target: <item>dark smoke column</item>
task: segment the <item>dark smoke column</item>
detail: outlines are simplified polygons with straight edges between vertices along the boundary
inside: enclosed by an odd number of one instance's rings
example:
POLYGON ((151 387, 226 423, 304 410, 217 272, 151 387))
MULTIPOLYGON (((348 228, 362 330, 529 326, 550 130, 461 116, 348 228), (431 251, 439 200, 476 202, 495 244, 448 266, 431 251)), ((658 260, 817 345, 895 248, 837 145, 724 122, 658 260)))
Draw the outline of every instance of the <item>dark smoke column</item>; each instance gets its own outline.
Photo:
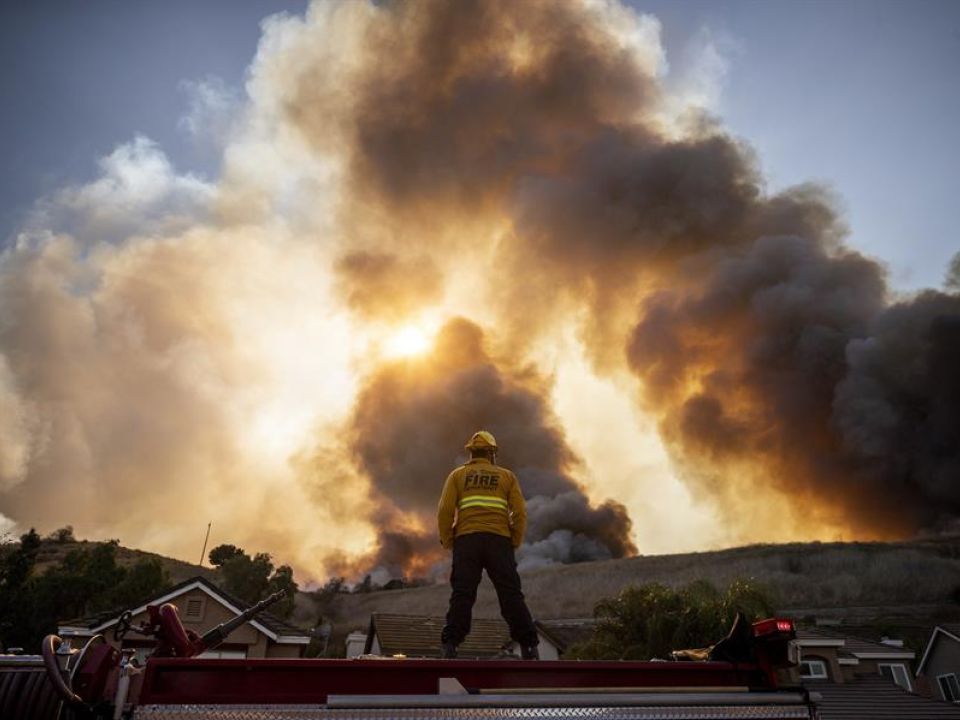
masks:
POLYGON ((578 462, 549 410, 546 397, 549 386, 542 378, 515 372, 507 361, 496 362, 486 353, 482 329, 467 320, 451 320, 439 333, 433 351, 425 358, 382 366, 369 380, 360 393, 349 425, 352 453, 359 470, 370 479, 371 523, 381 528, 378 551, 354 565, 359 572, 382 566, 394 575, 425 568, 440 558, 435 529, 436 508, 445 475, 463 459, 462 445, 477 427, 489 428, 499 440, 503 464, 516 470, 528 502, 527 544, 520 549, 521 560, 526 566, 554 562, 570 562, 626 556, 637 553, 630 537, 631 523, 624 506, 611 500, 592 507, 580 484, 568 473, 578 462), (418 518, 426 530, 412 531, 409 518, 418 518))

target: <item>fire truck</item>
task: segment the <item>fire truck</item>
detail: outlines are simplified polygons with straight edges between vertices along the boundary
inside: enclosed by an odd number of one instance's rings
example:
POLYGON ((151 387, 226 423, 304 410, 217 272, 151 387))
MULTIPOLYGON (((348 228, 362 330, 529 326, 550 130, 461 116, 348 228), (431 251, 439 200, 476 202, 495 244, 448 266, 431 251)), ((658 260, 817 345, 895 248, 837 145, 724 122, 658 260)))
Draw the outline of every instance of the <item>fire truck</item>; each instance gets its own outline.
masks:
MULTIPOLYGON (((792 621, 776 618, 750 623, 739 616, 727 636, 708 648, 673 652, 670 659, 646 662, 620 661, 447 660, 398 658, 318 659, 216 659, 197 656, 220 645, 230 633, 280 598, 278 593, 201 636, 184 629, 174 604, 148 606, 149 619, 135 629, 155 639, 154 653, 140 665, 131 653, 122 653, 98 635, 76 650, 52 634, 44 639, 40 656, 0 656, 0 720, 623 720, 818 719, 816 698, 802 688, 779 685, 777 673, 793 664, 790 650, 795 631, 792 621)), ((129 618, 120 622, 115 633, 129 629, 129 618)))

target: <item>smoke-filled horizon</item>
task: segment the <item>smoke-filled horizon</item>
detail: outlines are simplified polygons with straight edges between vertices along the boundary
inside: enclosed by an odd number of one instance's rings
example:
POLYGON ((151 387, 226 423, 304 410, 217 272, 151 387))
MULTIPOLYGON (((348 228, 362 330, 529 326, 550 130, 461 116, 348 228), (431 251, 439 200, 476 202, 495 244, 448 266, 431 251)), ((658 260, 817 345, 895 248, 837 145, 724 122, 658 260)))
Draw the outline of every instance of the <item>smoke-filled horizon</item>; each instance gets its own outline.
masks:
POLYGON ((442 483, 476 428, 494 431, 528 498, 530 523, 520 567, 759 541, 898 538, 956 527, 960 503, 960 267, 953 268, 944 289, 897 297, 880 264, 845 245, 845 226, 830 191, 812 184, 768 194, 751 147, 661 85, 663 54, 656 20, 613 2, 315 3, 304 18, 270 18, 249 73, 246 103, 228 122, 207 120, 222 133, 223 170, 216 183, 176 174, 159 147, 139 137, 102 160, 102 178, 43 199, 0 266, 0 513, 21 528, 62 526, 194 560, 200 530, 211 519, 224 541, 268 551, 294 565, 299 577, 439 575, 445 559, 436 537, 435 510, 442 483))

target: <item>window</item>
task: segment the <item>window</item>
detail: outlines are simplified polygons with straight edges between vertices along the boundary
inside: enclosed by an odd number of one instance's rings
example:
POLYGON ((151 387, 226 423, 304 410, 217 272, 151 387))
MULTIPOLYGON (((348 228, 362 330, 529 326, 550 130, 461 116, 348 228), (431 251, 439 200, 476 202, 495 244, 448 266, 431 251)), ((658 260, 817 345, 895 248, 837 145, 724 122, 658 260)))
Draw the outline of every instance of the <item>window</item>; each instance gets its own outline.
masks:
POLYGON ((941 675, 937 677, 937 681, 944 700, 955 703, 960 703, 960 686, 956 674, 951 673, 949 674, 941 675))
POLYGON ((805 679, 828 679, 828 675, 825 662, 821 659, 810 658, 801 660, 800 667, 801 677, 805 679))
POLYGON ((911 686, 908 673, 904 664, 879 664, 878 666, 882 675, 889 678, 897 685, 907 690, 912 692, 912 686, 911 686))

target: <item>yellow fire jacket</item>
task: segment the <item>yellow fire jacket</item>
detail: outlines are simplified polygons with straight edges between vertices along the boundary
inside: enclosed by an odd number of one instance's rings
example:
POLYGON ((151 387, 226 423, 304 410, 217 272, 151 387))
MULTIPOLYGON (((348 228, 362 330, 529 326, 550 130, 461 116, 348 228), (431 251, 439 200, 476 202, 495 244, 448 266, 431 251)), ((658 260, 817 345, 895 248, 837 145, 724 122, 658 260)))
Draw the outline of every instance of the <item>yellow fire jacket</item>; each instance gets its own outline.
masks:
POLYGON ((441 543, 444 548, 452 548, 454 538, 466 534, 480 532, 494 533, 510 538, 514 547, 520 547, 526 527, 526 512, 525 503, 518 480, 510 470, 492 464, 484 458, 476 458, 451 472, 445 482, 438 508, 438 526, 441 543))

